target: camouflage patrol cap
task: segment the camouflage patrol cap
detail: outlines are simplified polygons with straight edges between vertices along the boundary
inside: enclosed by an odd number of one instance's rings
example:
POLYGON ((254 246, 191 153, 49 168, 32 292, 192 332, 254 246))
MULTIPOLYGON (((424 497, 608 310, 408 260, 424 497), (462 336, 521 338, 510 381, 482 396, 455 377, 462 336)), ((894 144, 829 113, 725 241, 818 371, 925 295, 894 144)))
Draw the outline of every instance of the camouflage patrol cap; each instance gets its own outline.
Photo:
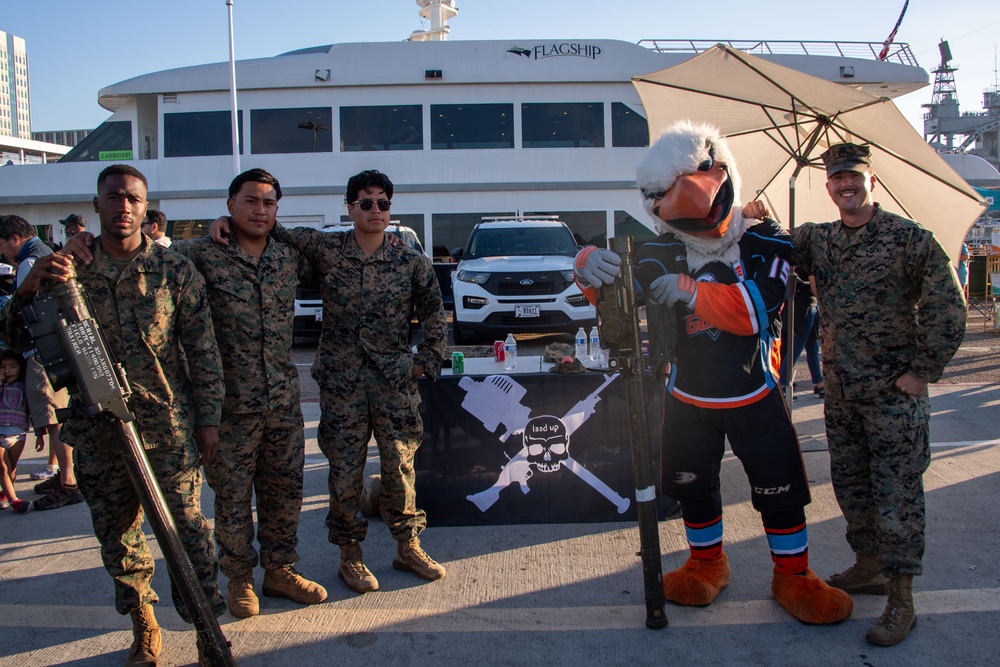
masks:
POLYGON ((820 156, 823 161, 829 176, 845 171, 854 171, 863 173, 871 168, 870 152, 870 146, 850 143, 833 144, 820 156))

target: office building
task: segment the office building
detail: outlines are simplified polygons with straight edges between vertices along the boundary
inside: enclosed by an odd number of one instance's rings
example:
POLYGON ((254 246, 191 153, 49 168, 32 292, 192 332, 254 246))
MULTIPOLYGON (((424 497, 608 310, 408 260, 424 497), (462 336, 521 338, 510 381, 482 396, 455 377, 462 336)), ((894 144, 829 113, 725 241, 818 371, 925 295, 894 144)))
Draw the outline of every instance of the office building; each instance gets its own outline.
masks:
POLYGON ((31 140, 28 64, 25 41, 20 37, 0 31, 0 135, 31 140))

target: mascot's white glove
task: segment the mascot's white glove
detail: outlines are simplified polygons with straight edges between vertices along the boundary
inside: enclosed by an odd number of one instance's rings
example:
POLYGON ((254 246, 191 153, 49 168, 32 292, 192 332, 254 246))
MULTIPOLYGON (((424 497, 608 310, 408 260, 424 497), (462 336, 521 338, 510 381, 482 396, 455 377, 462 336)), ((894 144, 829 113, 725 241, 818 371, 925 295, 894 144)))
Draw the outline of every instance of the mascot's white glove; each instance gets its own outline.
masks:
POLYGON ((652 282, 649 289, 649 296, 654 303, 673 307, 679 300, 692 308, 697 294, 697 283, 687 275, 681 274, 665 274, 652 282))
POLYGON ((599 288, 606 284, 611 284, 620 273, 621 258, 618 254, 607 249, 592 247, 583 250, 578 254, 574 271, 576 278, 581 285, 599 288))

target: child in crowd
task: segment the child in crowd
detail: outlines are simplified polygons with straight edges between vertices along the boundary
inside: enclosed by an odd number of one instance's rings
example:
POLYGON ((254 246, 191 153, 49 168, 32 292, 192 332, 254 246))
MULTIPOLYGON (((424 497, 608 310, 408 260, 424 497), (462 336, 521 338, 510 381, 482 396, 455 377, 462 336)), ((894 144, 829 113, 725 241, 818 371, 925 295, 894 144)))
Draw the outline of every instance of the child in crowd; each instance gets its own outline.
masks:
POLYGON ((0 458, 0 509, 11 507, 19 513, 29 512, 32 506, 30 501, 19 499, 14 488, 14 473, 16 465, 25 444, 27 432, 30 428, 24 382, 26 367, 24 356, 5 349, 0 355, 0 444, 2 451, 0 458))

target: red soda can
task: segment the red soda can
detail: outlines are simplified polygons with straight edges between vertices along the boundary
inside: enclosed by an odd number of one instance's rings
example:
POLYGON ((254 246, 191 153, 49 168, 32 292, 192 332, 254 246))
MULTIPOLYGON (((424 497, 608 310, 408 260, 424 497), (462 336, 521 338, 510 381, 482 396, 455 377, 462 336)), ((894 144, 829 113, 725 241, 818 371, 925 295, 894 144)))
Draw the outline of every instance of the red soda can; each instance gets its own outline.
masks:
POLYGON ((505 348, 504 341, 495 341, 493 345, 494 351, 494 357, 496 362, 501 362, 505 361, 505 348))

